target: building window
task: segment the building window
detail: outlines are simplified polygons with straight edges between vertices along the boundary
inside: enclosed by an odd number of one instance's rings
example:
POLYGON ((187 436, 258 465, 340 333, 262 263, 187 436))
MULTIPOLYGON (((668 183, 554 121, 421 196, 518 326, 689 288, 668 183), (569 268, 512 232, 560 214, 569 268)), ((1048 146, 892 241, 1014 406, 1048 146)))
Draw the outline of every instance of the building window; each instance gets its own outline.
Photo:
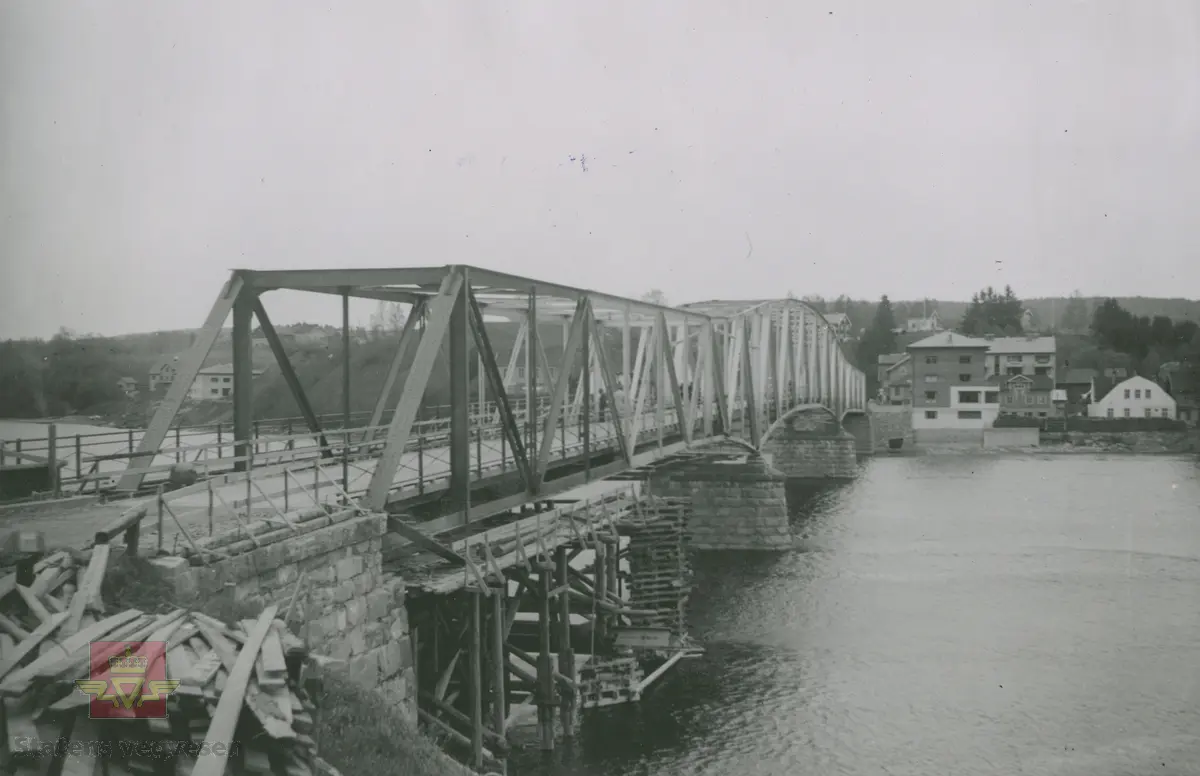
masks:
POLYGON ((211 389, 211 395, 217 395, 219 394, 219 390, 215 388, 211 389))
POLYGON ((1131 409, 1129 408, 1125 408, 1124 411, 1124 417, 1128 418, 1131 417, 1131 409))
POLYGON ((1141 391, 1142 390, 1138 389, 1134 391, 1134 398, 1139 399, 1141 398, 1141 391))
POLYGON ((927 401, 937 401, 937 391, 925 391, 924 396, 927 401))
POLYGON ((938 415, 938 411, 934 410, 926 410, 924 414, 926 419, 937 419, 938 415))
POLYGON ((1046 395, 1037 395, 1037 404, 1047 404, 1048 398, 1046 395))
POLYGON ((971 375, 968 373, 960 373, 958 376, 960 382, 971 382, 971 375))
POLYGON ((985 391, 985 403, 992 404, 999 403, 999 391, 985 391))
POLYGON ((980 391, 961 391, 958 395, 960 403, 979 403, 980 399, 980 391))
POLYGON ((1050 359, 1050 355, 1037 355, 1035 359, 1036 363, 1049 363, 1050 359))
POLYGON ((1108 408, 1107 411, 1107 418, 1112 419, 1114 418, 1114 409, 1112 408, 1108 408))
POLYGON ((229 383, 231 382, 231 378, 230 377, 226 377, 222 379, 224 383, 229 383))
POLYGON ((1045 418, 1047 415, 1047 413, 1045 412, 1039 412, 1038 415, 1038 417, 1045 418))
POLYGON ((1130 389, 1124 389, 1124 397, 1125 399, 1129 399, 1131 397, 1131 393, 1130 389))
POLYGON ((220 378, 215 377, 211 377, 209 378, 210 382, 214 383, 218 382, 218 379, 220 378))
POLYGON ((227 388, 223 388, 222 391, 222 396, 228 397, 231 393, 231 389, 227 388))
POLYGON ((1022 355, 1008 355, 1006 359, 1008 363, 1022 363, 1022 355))
POLYGON ((1019 366, 1017 367, 1010 367, 1006 369, 1006 374, 1010 376, 1018 376, 1023 374, 1023 369, 1019 366))
POLYGON ((939 379, 937 375, 924 375, 924 382, 929 383, 936 383, 939 379))
POLYGON ((925 356, 925 364, 938 364, 938 356, 925 356))
POLYGON ((958 419, 982 419, 982 412, 978 410, 960 410, 958 413, 958 419))
POLYGON ((1035 375, 1049 375, 1050 371, 1050 367, 1035 367, 1035 375))
POLYGON ((959 358, 959 364, 971 364, 971 355, 961 355, 959 358))
POLYGON ((1162 416, 1166 418, 1166 417, 1170 417, 1170 412, 1168 408, 1163 408, 1162 411, 1162 416))
POLYGON ((1145 398, 1150 400, 1151 396, 1151 390, 1146 388, 1145 393, 1145 398))
POLYGON ((1144 417, 1148 418, 1152 417, 1152 409, 1150 408, 1145 408, 1144 411, 1144 417))

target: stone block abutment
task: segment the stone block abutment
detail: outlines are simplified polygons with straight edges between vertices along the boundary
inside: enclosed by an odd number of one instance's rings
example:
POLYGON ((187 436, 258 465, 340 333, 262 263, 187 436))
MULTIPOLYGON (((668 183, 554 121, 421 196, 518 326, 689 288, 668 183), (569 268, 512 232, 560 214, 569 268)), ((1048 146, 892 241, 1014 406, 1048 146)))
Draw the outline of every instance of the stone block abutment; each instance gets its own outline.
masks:
POLYGON ((172 587, 177 600, 209 601, 224 596, 234 608, 260 609, 274 603, 280 606, 281 617, 290 609, 289 623, 314 652, 345 662, 353 681, 366 688, 380 691, 386 700, 416 724, 416 693, 404 582, 399 576, 382 571, 382 553, 388 518, 382 514, 363 514, 350 509, 330 514, 318 509, 290 516, 295 530, 280 528, 277 522, 266 525, 251 523, 247 526, 256 539, 248 540, 243 532, 215 536, 197 541, 200 548, 221 553, 222 557, 208 556, 207 565, 190 547, 187 554, 156 558, 150 562, 158 567, 163 583, 172 587))

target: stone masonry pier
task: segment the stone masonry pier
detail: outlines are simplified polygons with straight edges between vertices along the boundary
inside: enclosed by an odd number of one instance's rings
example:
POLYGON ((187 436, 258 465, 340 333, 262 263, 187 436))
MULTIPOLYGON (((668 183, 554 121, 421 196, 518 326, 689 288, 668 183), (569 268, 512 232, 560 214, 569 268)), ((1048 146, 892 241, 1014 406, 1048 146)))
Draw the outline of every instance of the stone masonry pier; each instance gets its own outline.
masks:
POLYGON ((290 623, 300 623, 298 633, 314 652, 345 661, 352 679, 363 687, 377 690, 416 724, 416 697, 404 580, 382 571, 382 546, 387 524, 385 514, 365 514, 348 509, 330 514, 316 509, 294 516, 294 530, 261 520, 248 526, 258 545, 239 534, 220 535, 198 542, 199 547, 224 554, 224 558, 211 557, 207 566, 190 546, 186 555, 153 559, 179 600, 211 600, 225 595, 233 605, 260 608, 273 603, 281 606, 281 613, 292 607, 290 623))
POLYGON ((768 430, 761 445, 761 451, 775 468, 788 478, 815 479, 853 479, 858 474, 856 437, 842 428, 836 417, 825 407, 811 405, 799 407, 782 417, 768 430))
POLYGON ((773 469, 760 454, 751 454, 744 459, 731 461, 704 460, 657 472, 651 478, 650 489, 655 496, 687 499, 689 504, 686 534, 691 548, 702 550, 784 550, 793 546, 788 517, 784 475, 773 469))

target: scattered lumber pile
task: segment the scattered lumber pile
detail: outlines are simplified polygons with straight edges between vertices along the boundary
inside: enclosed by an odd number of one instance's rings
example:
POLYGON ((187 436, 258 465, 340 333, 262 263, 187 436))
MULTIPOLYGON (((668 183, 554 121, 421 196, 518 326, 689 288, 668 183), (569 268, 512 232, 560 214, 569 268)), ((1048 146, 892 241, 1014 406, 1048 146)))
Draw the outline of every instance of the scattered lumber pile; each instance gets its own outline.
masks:
POLYGON ((179 609, 160 615, 133 610, 108 612, 99 592, 111 552, 108 544, 98 544, 88 553, 59 552, 0 576, 0 717, 5 741, 0 746, 0 773, 31 769, 68 776, 158 774, 273 774, 297 776, 330 772, 316 755, 312 734, 319 679, 313 672, 314 659, 269 607, 259 618, 228 625, 201 613, 179 609))

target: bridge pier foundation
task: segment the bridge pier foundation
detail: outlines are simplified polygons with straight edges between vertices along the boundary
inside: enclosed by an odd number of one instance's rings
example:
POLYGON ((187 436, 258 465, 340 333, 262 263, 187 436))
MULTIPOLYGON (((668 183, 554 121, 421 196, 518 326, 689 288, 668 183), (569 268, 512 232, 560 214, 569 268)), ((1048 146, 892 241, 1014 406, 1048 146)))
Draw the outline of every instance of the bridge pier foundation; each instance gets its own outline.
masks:
POLYGON ((873 455, 875 451, 874 429, 871 417, 866 414, 849 414, 843 418, 842 424, 844 429, 854 437, 855 443, 855 451, 858 456, 866 456, 873 455))
POLYGON ((650 481, 651 492, 656 496, 688 499, 690 505, 686 535, 691 548, 703 550, 787 550, 793 542, 789 524, 784 475, 773 469, 761 455, 753 454, 741 461, 707 461, 656 473, 650 481))

